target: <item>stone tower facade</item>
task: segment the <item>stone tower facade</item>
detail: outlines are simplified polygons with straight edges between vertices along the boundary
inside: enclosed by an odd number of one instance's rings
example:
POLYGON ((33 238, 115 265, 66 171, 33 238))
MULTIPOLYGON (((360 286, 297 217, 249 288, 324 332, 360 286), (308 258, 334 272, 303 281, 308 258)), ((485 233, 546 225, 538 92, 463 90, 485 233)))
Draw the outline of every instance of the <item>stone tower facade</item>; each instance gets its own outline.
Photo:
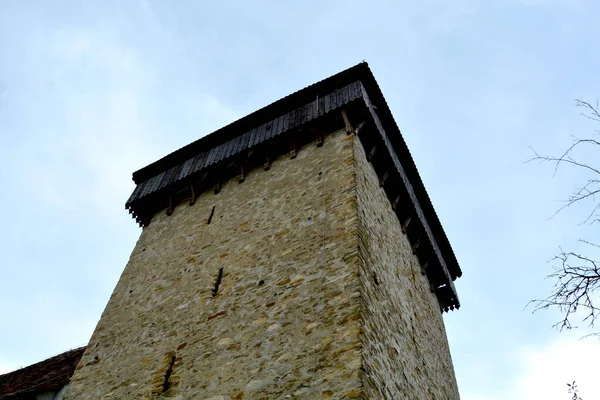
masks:
POLYGON ((460 306, 452 281, 462 274, 405 144, 368 66, 363 63, 293 94, 175 152, 133 174, 137 186, 126 206, 144 228, 72 379, 66 399, 391 399, 459 399, 458 391, 441 313, 460 306))

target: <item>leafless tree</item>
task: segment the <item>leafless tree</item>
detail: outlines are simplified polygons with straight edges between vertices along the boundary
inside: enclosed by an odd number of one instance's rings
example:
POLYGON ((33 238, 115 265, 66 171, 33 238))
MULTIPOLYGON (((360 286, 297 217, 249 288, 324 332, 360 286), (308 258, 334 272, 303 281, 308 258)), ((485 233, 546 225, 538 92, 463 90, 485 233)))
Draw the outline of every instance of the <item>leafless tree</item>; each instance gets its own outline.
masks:
MULTIPOLYGON (((555 282, 554 286, 550 295, 544 299, 532 301, 535 311, 552 308, 561 311, 562 319, 554 325, 560 330, 575 328, 575 314, 585 322, 592 327, 599 316, 598 299, 600 284, 600 263, 595 256, 600 249, 600 245, 591 240, 583 239, 581 241, 587 249, 585 253, 569 251, 564 251, 561 247, 559 252, 553 259, 554 272, 547 277, 555 282)), ((580 205, 588 207, 582 222, 592 224, 600 221, 600 166, 595 164, 600 164, 600 131, 596 130, 595 135, 583 138, 572 136, 573 142, 563 153, 558 156, 541 155, 534 151, 534 156, 530 161, 553 164, 555 174, 559 168, 569 167, 577 169, 584 177, 582 181, 575 185, 575 189, 554 215, 570 207, 580 205), (594 154, 594 158, 590 160, 585 154, 594 154)), ((591 120, 600 123, 600 104, 598 100, 593 104, 578 99, 575 105, 583 109, 582 115, 591 120)))
POLYGON ((575 381, 571 382, 573 383, 567 383, 568 388, 569 386, 568 393, 571 394, 572 394, 572 396, 571 400, 584 400, 578 395, 579 390, 575 381))

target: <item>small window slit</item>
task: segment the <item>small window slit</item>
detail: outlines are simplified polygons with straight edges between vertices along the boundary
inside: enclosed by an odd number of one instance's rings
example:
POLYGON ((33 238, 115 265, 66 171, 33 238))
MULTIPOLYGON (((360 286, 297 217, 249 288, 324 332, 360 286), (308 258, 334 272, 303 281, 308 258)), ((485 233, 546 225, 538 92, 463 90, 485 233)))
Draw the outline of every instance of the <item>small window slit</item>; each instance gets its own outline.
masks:
POLYGON ((177 357, 173 355, 171 358, 168 369, 166 370, 164 380, 162 387, 162 393, 164 393, 170 389, 171 385, 170 378, 172 374, 174 365, 176 358, 177 357))
POLYGON ((214 286, 212 290, 212 296, 215 297, 218 293, 219 287, 221 283, 223 275, 223 267, 221 267, 220 269, 219 267, 217 278, 215 282, 214 286))
POLYGON ((215 210, 215 206, 213 206, 211 210, 210 214, 207 221, 207 225, 210 225, 213 217, 214 215, 215 210))

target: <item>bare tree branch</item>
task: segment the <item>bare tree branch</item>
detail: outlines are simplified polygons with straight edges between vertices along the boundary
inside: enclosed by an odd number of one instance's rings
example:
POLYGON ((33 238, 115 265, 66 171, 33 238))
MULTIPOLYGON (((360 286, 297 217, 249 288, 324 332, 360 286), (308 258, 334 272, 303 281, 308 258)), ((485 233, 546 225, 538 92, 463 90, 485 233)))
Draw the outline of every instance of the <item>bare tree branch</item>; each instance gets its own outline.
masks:
POLYGON ((597 98, 594 106, 589 103, 580 99, 576 99, 575 104, 577 107, 581 107, 588 110, 580 113, 581 115, 589 119, 600 122, 600 104, 597 98))
MULTIPOLYGON (((597 198, 600 194, 600 168, 576 156, 575 151, 580 149, 589 151, 590 148, 600 151, 600 139, 592 138, 580 138, 572 134, 572 143, 563 153, 558 156, 541 155, 532 149, 534 156, 527 162, 536 161, 543 163, 552 163, 554 166, 554 176, 562 165, 573 167, 589 175, 586 182, 578 186, 565 201, 565 203, 553 214, 551 218, 565 209, 579 203, 586 201, 590 201, 594 204, 582 223, 589 223, 598 222, 600 219, 598 212, 600 208, 600 203, 597 198)), ((595 105, 589 103, 582 100, 576 100, 576 106, 584 108, 583 116, 593 121, 600 122, 600 103, 597 99, 595 105)))
MULTIPOLYGON (((547 278, 552 279, 555 283, 550 295, 544 299, 530 301, 535 307, 534 312, 551 308, 557 309, 561 314, 563 318, 553 326, 560 330, 575 328, 575 313, 578 321, 585 322, 592 328, 600 316, 600 306, 597 301, 600 293, 600 257, 596 258, 592 256, 596 252, 600 251, 600 245, 586 240, 581 240, 589 249, 585 255, 578 252, 565 251, 561 248, 559 253, 552 259, 554 270, 547 278)), ((600 222, 600 157, 591 157, 592 162, 588 161, 590 152, 594 155, 600 154, 600 133, 597 137, 589 137, 581 138, 571 134, 572 142, 563 153, 557 156, 540 155, 532 149, 534 156, 527 162, 536 161, 543 163, 552 163, 554 176, 560 167, 572 167, 582 173, 584 178, 581 183, 575 185, 575 189, 565 200, 551 218, 566 208, 579 204, 591 204, 590 209, 582 223, 600 222)), ((578 99, 575 103, 576 107, 583 108, 581 114, 592 121, 600 123, 600 102, 598 98, 594 104, 578 99)), ((576 390, 574 382, 572 389, 576 390)))
MULTIPOLYGON (((555 267, 554 272, 547 277, 556 281, 551 294, 545 299, 530 301, 535 307, 534 312, 551 308, 556 308, 562 313, 562 319, 553 326, 560 330, 574 328, 572 317, 579 311, 583 311, 582 321, 593 327, 600 314, 600 309, 595 302, 595 295, 600 286, 600 263, 593 259, 573 252, 564 252, 561 248, 561 252, 552 260, 559 262, 555 267)), ((597 249, 599 245, 583 241, 597 249)))
POLYGON ((578 395, 579 390, 575 381, 571 382, 573 383, 567 383, 567 385, 569 388, 568 393, 571 394, 572 394, 572 396, 571 400, 584 400, 578 395))

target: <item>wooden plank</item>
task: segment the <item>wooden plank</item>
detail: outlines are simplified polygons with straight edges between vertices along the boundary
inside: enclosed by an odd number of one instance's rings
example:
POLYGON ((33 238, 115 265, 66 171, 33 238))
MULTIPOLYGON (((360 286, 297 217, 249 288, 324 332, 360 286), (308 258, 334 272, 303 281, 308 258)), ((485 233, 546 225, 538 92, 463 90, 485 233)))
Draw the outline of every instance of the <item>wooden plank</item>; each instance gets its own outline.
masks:
POLYGON ((408 217, 402 222, 401 227, 403 233, 406 233, 406 231, 411 222, 411 217, 408 217))
POLYGON ((325 137, 322 131, 322 130, 314 128, 313 131, 314 135, 315 135, 317 147, 321 147, 323 146, 325 137))
POLYGON ((418 254, 417 253, 417 251, 421 243, 420 240, 420 238, 416 238, 418 239, 413 243, 411 243, 412 253, 414 255, 418 254))
POLYGON ((239 183, 243 183, 245 180, 245 176, 246 178, 243 162, 240 161, 239 166, 240 174, 238 180, 239 183))
POLYGON ((344 121, 346 134, 349 135, 355 132, 351 124, 347 114, 345 110, 343 108, 341 111, 342 117, 344 121))
POLYGON ((192 184, 190 185, 191 197, 189 203, 190 206, 195 204, 196 200, 197 192, 197 186, 196 184, 192 184))
POLYGON ((297 152, 298 154, 297 147, 295 141, 291 140, 289 143, 290 154, 290 158, 294 159, 295 158, 297 157, 297 152))
POLYGON ((384 186, 386 182, 389 177, 389 172, 387 171, 385 171, 379 180, 379 186, 382 187, 384 186))
POLYGON ((378 148, 377 146, 373 146, 368 152, 367 155, 367 160, 371 162, 375 155, 378 150, 378 148))
POLYGON ((220 192, 222 188, 222 184, 221 179, 217 176, 215 180, 215 185, 213 191, 214 191, 214 195, 215 194, 221 193, 220 192))
POLYGON ((173 214, 173 203, 172 198, 170 195, 168 199, 168 204, 169 204, 166 212, 167 216, 169 216, 173 214))
POLYGON ((393 210, 397 210, 396 209, 400 201, 401 197, 399 195, 395 197, 391 204, 393 210))

